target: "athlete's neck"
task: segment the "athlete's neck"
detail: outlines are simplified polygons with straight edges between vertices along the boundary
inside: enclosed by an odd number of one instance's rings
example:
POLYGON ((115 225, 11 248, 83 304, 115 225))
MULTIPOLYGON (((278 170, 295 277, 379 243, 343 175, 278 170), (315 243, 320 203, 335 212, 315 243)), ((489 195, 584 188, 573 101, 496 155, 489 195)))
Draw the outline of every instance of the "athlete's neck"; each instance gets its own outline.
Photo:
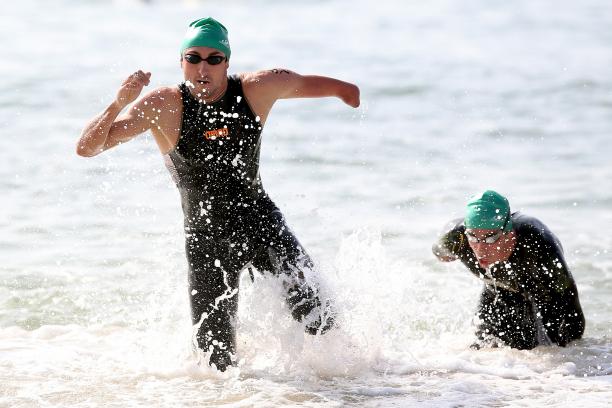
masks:
POLYGON ((204 90, 198 90, 194 88, 187 86, 192 96, 197 100, 208 104, 216 102, 222 98, 225 94, 227 90, 228 86, 228 81, 226 77, 221 86, 214 89, 209 93, 204 90))

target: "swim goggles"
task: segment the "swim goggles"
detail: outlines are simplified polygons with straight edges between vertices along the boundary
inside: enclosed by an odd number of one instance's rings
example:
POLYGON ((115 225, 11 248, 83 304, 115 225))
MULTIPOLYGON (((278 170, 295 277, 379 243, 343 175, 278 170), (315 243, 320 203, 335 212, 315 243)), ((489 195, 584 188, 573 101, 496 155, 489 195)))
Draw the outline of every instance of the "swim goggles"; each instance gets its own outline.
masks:
POLYGON ((509 211, 503 225, 500 230, 494 233, 489 235, 482 238, 477 237, 470 232, 466 230, 465 234, 469 242, 476 243, 481 243, 492 244, 498 241, 501 236, 505 233, 505 228, 511 216, 509 211))
POLYGON ((219 55, 213 55, 206 57, 208 58, 203 58, 199 55, 195 54, 185 54, 183 58, 189 63, 194 65, 198 64, 203 61, 206 61, 210 65, 217 65, 228 59, 227 57, 219 55))

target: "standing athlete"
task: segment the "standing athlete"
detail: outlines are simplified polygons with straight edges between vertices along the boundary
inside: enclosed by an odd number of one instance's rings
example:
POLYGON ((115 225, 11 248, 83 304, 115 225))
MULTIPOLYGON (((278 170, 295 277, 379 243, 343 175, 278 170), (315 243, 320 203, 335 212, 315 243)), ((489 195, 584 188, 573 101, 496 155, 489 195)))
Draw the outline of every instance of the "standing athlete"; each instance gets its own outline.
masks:
POLYGON ((320 76, 303 76, 285 69, 279 69, 227 75, 231 51, 226 28, 213 18, 202 18, 191 23, 180 49, 180 63, 185 81, 177 86, 160 87, 146 94, 121 115, 122 110, 138 98, 144 86, 149 84, 151 73, 139 70, 128 77, 121 86, 114 101, 86 126, 77 145, 77 153, 82 156, 91 157, 150 130, 163 156, 166 165, 180 192, 184 217, 190 301, 198 348, 210 354, 209 363, 222 371, 235 362, 235 335, 233 324, 237 309, 240 271, 251 266, 283 278, 287 301, 294 319, 305 324, 305 330, 311 334, 323 333, 333 326, 333 314, 328 303, 320 301, 318 285, 310 280, 305 272, 313 266, 312 261, 288 227, 282 214, 264 190, 259 173, 259 160, 262 128, 274 103, 279 99, 325 97, 337 97, 353 108, 360 105, 359 88, 347 82, 320 76))
POLYGON ((465 217, 451 222, 432 249, 438 259, 447 263, 458 259, 475 275, 484 281, 477 314, 479 321, 477 332, 478 342, 473 345, 477 349, 483 344, 495 344, 498 339, 512 348, 531 349, 540 344, 556 344, 563 347, 573 340, 581 338, 585 327, 585 322, 578 296, 577 288, 564 258, 563 249, 557 237, 538 219, 517 212, 512 213, 507 199, 494 191, 488 190, 471 198, 467 205, 465 217))

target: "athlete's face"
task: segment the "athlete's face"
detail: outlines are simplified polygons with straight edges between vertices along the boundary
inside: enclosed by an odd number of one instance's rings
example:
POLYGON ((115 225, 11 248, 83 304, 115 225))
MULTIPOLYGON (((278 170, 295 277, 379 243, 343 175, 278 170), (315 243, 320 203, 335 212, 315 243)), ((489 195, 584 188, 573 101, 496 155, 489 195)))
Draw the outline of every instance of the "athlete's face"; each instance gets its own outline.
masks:
POLYGON ((516 236, 513 231, 503 232, 495 242, 486 243, 500 233, 500 230, 480 229, 466 229, 466 234, 468 237, 468 242, 478 260, 479 264, 482 268, 487 268, 491 266, 495 263, 507 260, 512 253, 516 240, 516 236))
POLYGON ((184 50, 181 60, 181 65, 183 72, 185 81, 189 81, 188 86, 192 94, 197 98, 210 102, 220 97, 225 91, 227 87, 227 70, 229 65, 224 53, 216 49, 207 47, 191 47, 184 50))

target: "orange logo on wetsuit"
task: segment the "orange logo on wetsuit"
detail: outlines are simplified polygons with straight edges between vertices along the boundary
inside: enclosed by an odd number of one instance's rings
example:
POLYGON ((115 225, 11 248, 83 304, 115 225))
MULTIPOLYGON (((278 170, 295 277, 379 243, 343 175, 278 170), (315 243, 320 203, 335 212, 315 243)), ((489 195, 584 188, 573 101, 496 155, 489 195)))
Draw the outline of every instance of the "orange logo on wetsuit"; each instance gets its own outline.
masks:
POLYGON ((219 138, 223 138, 229 136, 229 133, 228 128, 221 128, 219 129, 207 131, 204 133, 204 137, 208 140, 213 140, 219 138))

